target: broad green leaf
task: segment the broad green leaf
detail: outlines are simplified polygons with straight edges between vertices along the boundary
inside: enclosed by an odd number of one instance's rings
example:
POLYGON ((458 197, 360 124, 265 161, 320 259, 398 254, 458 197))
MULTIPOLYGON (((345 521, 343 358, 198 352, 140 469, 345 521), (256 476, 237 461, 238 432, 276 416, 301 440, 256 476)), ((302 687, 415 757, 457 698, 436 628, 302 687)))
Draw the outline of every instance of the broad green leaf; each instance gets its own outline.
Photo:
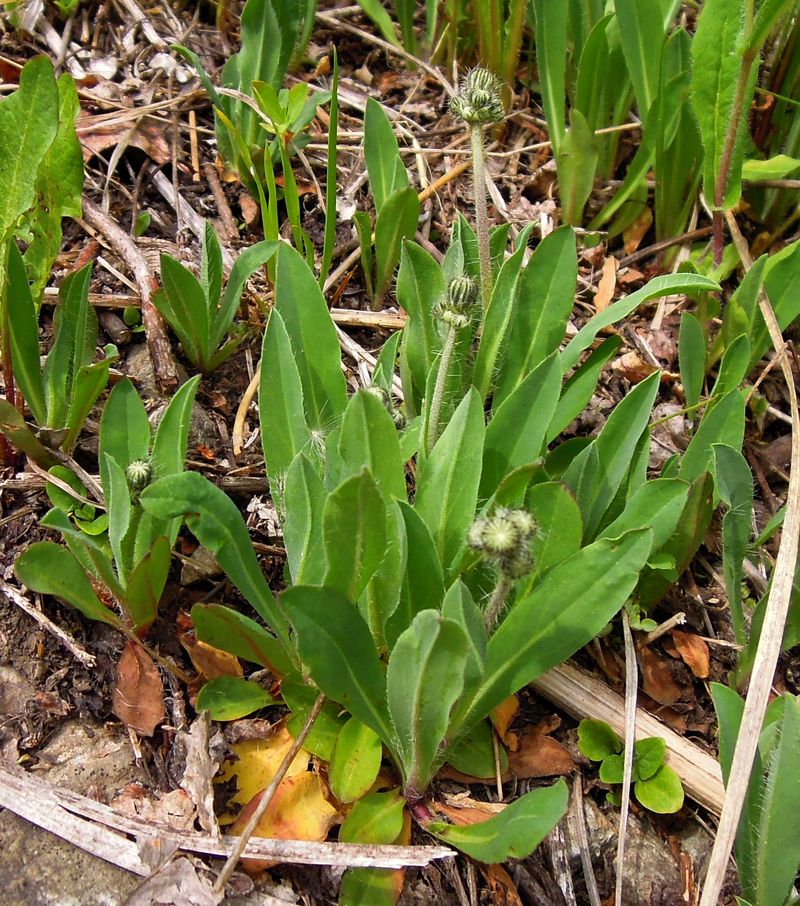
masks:
POLYGON ((259 398, 259 411, 262 445, 272 492, 280 497, 279 490, 280 484, 298 453, 305 450, 309 451, 311 434, 307 425, 303 402, 303 392, 300 374, 293 349, 282 318, 277 309, 273 309, 264 335, 260 371, 259 398))
MULTIPOLYGON (((38 324, 37 314, 30 288, 24 262, 13 238, 7 245, 6 286, 0 285, 0 309, 5 308, 7 316, 7 340, 10 349, 14 378, 39 427, 48 425, 44 383, 40 366, 38 324)), ((5 253, 0 245, 0 257, 5 253)), ((2 267, 0 267, 0 278, 2 278, 2 267)))
POLYGON ((418 473, 417 492, 414 508, 426 523, 431 532, 442 563, 448 568, 462 545, 475 514, 480 477, 484 432, 483 406, 478 395, 472 388, 459 405, 449 423, 418 473))
POLYGON ((322 523, 327 567, 323 585, 338 591, 351 601, 357 601, 384 556, 386 547, 386 508, 377 485, 368 471, 365 470, 341 483, 328 497, 323 508, 322 523))
POLYGON ((487 864, 499 864, 510 858, 525 858, 535 849, 566 813, 570 791, 562 777, 552 786, 531 791, 506 807, 503 811, 484 822, 466 826, 449 825, 442 822, 431 822, 425 825, 426 830, 445 842, 455 847, 474 859, 487 864))
MULTIPOLYGON (((459 740, 457 745, 447 749, 444 756, 445 762, 460 772, 469 776, 480 778, 496 778, 497 765, 493 740, 494 732, 489 722, 485 720, 479 722, 459 740)), ((508 756, 503 746, 499 750, 501 772, 504 773, 508 768, 508 756)))
POLYGON ((666 741, 660 737, 651 737, 637 740, 635 744, 633 776, 635 780, 650 780, 664 763, 666 752, 666 741))
POLYGON ((655 774, 648 779, 637 781, 634 785, 635 795, 639 802, 647 809, 658 814, 671 814, 680 810, 684 802, 684 793, 679 776, 670 766, 663 764, 655 774))
MULTIPOLYGON (((227 281, 223 298, 218 309, 216 301, 219 297, 219 292, 215 298, 209 295, 210 331, 209 335, 210 349, 212 353, 222 342, 229 330, 240 303, 242 291, 246 282, 253 273, 273 258, 277 251, 280 243, 276 241, 261 241, 247 248, 236 258, 227 281)), ((213 357, 213 361, 217 364, 221 363, 218 355, 213 357)), ((215 284, 209 291, 213 292, 216 288, 215 284)))
POLYGON ((527 376, 496 410, 486 430, 483 454, 483 463, 479 496, 486 499, 506 476, 515 469, 540 458, 548 428, 560 395, 562 379, 561 365, 557 354, 553 353, 527 376))
POLYGON ((547 443, 551 442, 585 409, 596 390, 600 374, 605 365, 616 355, 622 344, 621 340, 617 335, 605 339, 572 374, 564 387, 547 431, 547 443))
POLYGON ((361 390, 350 398, 343 417, 339 438, 339 453, 348 470, 348 475, 356 474, 366 468, 374 478, 387 504, 394 498, 405 499, 406 491, 404 464, 397 431, 390 415, 379 398, 368 390, 361 390))
POLYGON ((689 312, 684 311, 681 316, 679 339, 679 358, 681 379, 684 389, 686 405, 691 408, 699 402, 702 391, 705 374, 706 343, 702 328, 697 318, 689 312))
POLYGON ((370 188, 377 212, 380 213, 387 199, 396 191, 409 186, 408 174, 400 156, 397 141, 390 122, 381 104, 370 96, 367 101, 364 119, 364 152, 370 188))
POLYGON ((651 299, 677 293, 693 293, 719 290, 718 284, 701 275, 679 273, 655 277, 641 289, 617 301, 591 318, 571 340, 562 354, 562 366, 565 372, 576 366, 582 351, 587 348, 602 329, 628 317, 639 305, 651 299))
POLYGON ((793 0, 766 0, 759 5, 752 28, 748 36, 747 47, 750 51, 758 53, 779 19, 794 7, 793 0))
MULTIPOLYGON (((291 657, 292 646, 289 640, 287 621, 282 609, 273 596, 262 573, 245 524, 237 507, 227 495, 198 473, 186 472, 158 480, 146 488, 139 499, 145 510, 161 518, 185 516, 187 526, 195 536, 215 557, 226 574, 282 642, 285 652, 291 657)), ((283 674, 291 669, 288 659, 281 664, 273 665, 283 674)))
POLYGON ((218 304, 222 295, 223 268, 222 249, 216 230, 209 220, 205 221, 202 245, 200 283, 207 301, 208 311, 213 312, 218 304))
POLYGON ((749 339, 745 334, 741 334, 732 341, 726 348, 719 365, 718 373, 711 392, 711 397, 720 397, 733 390, 738 389, 748 373, 751 356, 751 349, 749 339))
POLYGON ((100 422, 99 455, 99 468, 103 487, 107 486, 108 474, 105 456, 109 455, 124 472, 130 463, 136 460, 147 460, 149 455, 151 431, 145 408, 132 383, 126 378, 114 386, 104 407, 100 422))
POLYGON ((183 472, 186 457, 190 424, 195 397, 201 376, 197 375, 184 383, 173 396, 159 421, 155 431, 151 461, 154 479, 183 472))
POLYGON ((645 482, 632 494, 620 516, 602 530, 601 537, 610 538, 618 537, 625 532, 634 529, 649 527, 653 532, 653 545, 651 553, 656 553, 671 537, 684 510, 690 487, 689 482, 679 479, 669 479, 663 478, 645 482))
MULTIPOLYGON (((369 626, 378 647, 382 647, 387 644, 386 624, 397 611, 400 604, 406 574, 407 560, 407 543, 405 523, 398 502, 394 501, 388 506, 386 517, 386 543, 384 555, 377 569, 370 579, 358 602, 359 609, 369 626)), ((397 622, 403 618, 398 614, 398 620, 394 623, 390 639, 393 643, 397 622)))
POLYGON ((567 224, 579 225, 582 219, 583 209, 592 191, 598 158, 595 138, 582 113, 574 107, 570 113, 570 127, 564 134, 556 157, 563 217, 567 224))
POLYGON ((332 791, 338 800, 345 803, 355 802, 367 794, 372 787, 380 771, 383 749, 380 737, 370 728, 352 716, 343 726, 338 736, 329 765, 328 780, 332 791))
POLYGON ((532 548, 535 566, 532 581, 537 580, 551 569, 580 549, 583 530, 580 510, 573 495, 567 486, 560 482, 541 482, 533 486, 526 496, 525 505, 536 520, 537 530, 532 541, 532 548))
POLYGON ((116 461, 108 454, 104 454, 107 481, 103 483, 109 519, 109 540, 120 582, 124 585, 133 566, 132 559, 132 538, 129 534, 133 509, 129 487, 124 473, 116 461))
POLYGON ((750 536, 753 499, 753 481, 748 463, 740 451, 724 444, 714 444, 712 448, 714 480, 717 494, 727 508, 722 520, 723 572, 734 636, 739 644, 746 644, 747 634, 743 608, 742 584, 744 579, 743 564, 750 536))
MULTIPOLYGON (((763 272, 764 276, 763 284, 781 330, 785 331, 800 314, 800 241, 796 241, 767 259, 763 272)), ((755 367, 772 344, 767 327, 757 305, 753 313, 753 330, 748 333, 752 348, 751 357, 751 368, 755 367)))
POLYGON ((391 392, 400 342, 403 336, 403 331, 398 330, 385 341, 377 358, 372 377, 373 386, 383 387, 387 392, 391 392))
POLYGON ((633 589, 649 555, 652 535, 648 528, 627 533, 616 540, 601 539, 585 547, 551 570, 531 593, 516 601, 488 643, 485 677, 471 705, 465 726, 469 726, 487 715, 502 701, 554 666, 565 660, 602 630, 624 603, 633 589))
POLYGON ((736 449, 741 449, 744 433, 745 404, 743 395, 739 390, 734 390, 708 405, 696 432, 683 456, 678 476, 691 482, 704 472, 711 470, 713 455, 712 445, 717 444, 725 444, 736 449))
POLYGON ((210 358, 212 352, 209 339, 210 329, 209 317, 205 295, 203 288, 195 276, 177 260, 166 254, 161 254, 161 276, 164 290, 153 294, 153 302, 178 337, 187 357, 197 367, 203 367, 210 358))
MULTIPOLYGON (((712 352, 712 359, 717 360, 723 351, 727 349, 737 336, 746 335, 752 344, 756 321, 760 315, 758 303, 758 299, 767 263, 771 259, 762 254, 744 276, 726 305, 721 329, 715 340, 712 352)), ((776 255, 784 255, 784 250, 776 255)))
POLYGON ((315 684, 331 699, 346 708, 352 715, 376 732, 391 751, 395 749, 385 701, 386 680, 369 629, 353 603, 334 590, 324 587, 294 586, 283 592, 280 599, 295 630, 300 657, 315 684))
POLYGON ((325 550, 322 523, 322 515, 327 494, 324 485, 315 468, 304 454, 299 453, 292 462, 286 476, 283 498, 286 513, 283 532, 290 576, 295 584, 322 584, 325 573, 325 550))
POLYGON ((692 44, 692 80, 690 96, 694 112, 699 124, 704 151, 703 179, 704 193, 709 204, 729 208, 735 206, 741 194, 741 171, 747 123, 747 107, 752 97, 759 66, 750 66, 750 72, 743 69, 743 39, 745 0, 706 0, 699 16, 692 44), (722 176, 723 195, 716 197, 722 167, 727 171, 722 176), (743 93, 737 99, 737 92, 743 73, 746 77, 743 93), (735 128, 733 145, 727 144, 732 122, 735 128))
POLYGON ((602 761, 610 755, 621 753, 622 745, 614 730, 605 722, 597 719, 582 719, 578 727, 578 746, 581 754, 593 761, 602 761))
POLYGON ((147 554, 135 565, 127 579, 125 601, 128 612, 133 621, 135 631, 145 630, 153 623, 157 615, 159 602, 167 580, 171 561, 171 542, 164 536, 160 536, 154 542, 147 554))
POLYGON ((406 804, 396 789, 390 791, 369 793, 357 801, 347 814, 339 833, 339 841, 347 843, 388 844, 393 843, 401 832, 403 824, 403 811, 406 804))
POLYGON ((441 605, 441 614, 444 619, 450 620, 459 625, 466 639, 466 657, 464 669, 464 692, 471 692, 482 677, 485 663, 487 641, 487 634, 484 624, 482 612, 476 604, 468 588, 461 580, 457 579, 448 590, 441 605))
POLYGON ((614 6, 619 23, 619 31, 623 51, 634 90, 641 119, 645 120, 658 91, 662 52, 665 34, 665 24, 660 16, 652 9, 652 5, 643 5, 635 0, 615 0, 614 6))
POLYGON ((387 12, 378 0, 357 0, 359 5, 367 16, 372 20, 379 30, 384 40, 397 47, 402 46, 397 36, 393 21, 387 12))
POLYGON ((286 657, 281 648, 279 641, 260 624, 249 617, 221 604, 195 604, 192 608, 191 615, 196 634, 198 640, 248 661, 253 662, 277 672, 284 672, 278 669, 278 665, 285 663, 286 657))
POLYGON ((304 260, 291 246, 281 243, 277 253, 275 307, 283 319, 300 375, 307 423, 313 428, 325 430, 344 410, 346 402, 346 390, 336 332, 325 301, 313 274, 304 260))
POLYGON ((195 707, 197 712, 208 711, 212 720, 221 721, 237 720, 265 707, 278 703, 267 691, 257 684, 238 677, 222 676, 211 680, 203 686, 197 696, 195 707))
POLYGON ((45 541, 32 543, 15 562, 15 571, 20 581, 29 588, 44 594, 54 595, 68 602, 88 618, 116 627, 120 627, 120 618, 100 601, 75 556, 66 548, 52 542, 45 541))
POLYGON ((403 240, 414 236, 418 224, 420 204, 416 191, 411 186, 394 191, 387 199, 376 217, 375 230, 375 249, 376 271, 375 294, 376 300, 380 300, 383 296, 398 264, 403 240))
MULTIPOLYGON (((337 702, 326 700, 303 743, 303 748, 325 762, 329 762, 338 736, 348 717, 337 702)), ((291 735, 296 738, 302 730, 320 692, 313 686, 284 680, 281 684, 281 695, 291 714, 287 722, 287 728, 291 735)))
POLYGON ((442 617, 438 611, 426 610, 417 614, 409 628, 399 636, 390 656, 386 677, 389 714, 396 733, 397 752, 404 775, 404 795, 413 800, 423 795, 434 773, 437 757, 448 730, 451 709, 462 691, 467 655, 467 641, 465 633, 458 623, 442 617))
POLYGON ((565 133, 566 111, 565 103, 566 91, 566 68, 568 41, 568 3, 553 3, 546 0, 533 0, 533 7, 535 15, 535 40, 543 105, 549 134, 551 138, 554 158, 558 156, 565 133))
POLYGON ((74 446, 78 436, 98 398, 107 385, 110 367, 118 357, 112 347, 106 346, 107 357, 99 362, 79 368, 73 380, 70 403, 66 418, 67 433, 61 445, 64 452, 70 452, 74 446))
POLYGON ((45 55, 39 55, 28 61, 20 73, 19 88, 0 102, 0 244, 4 244, 11 229, 19 217, 33 206, 35 199, 35 182, 38 169, 57 132, 59 104, 58 91, 51 62, 45 55))

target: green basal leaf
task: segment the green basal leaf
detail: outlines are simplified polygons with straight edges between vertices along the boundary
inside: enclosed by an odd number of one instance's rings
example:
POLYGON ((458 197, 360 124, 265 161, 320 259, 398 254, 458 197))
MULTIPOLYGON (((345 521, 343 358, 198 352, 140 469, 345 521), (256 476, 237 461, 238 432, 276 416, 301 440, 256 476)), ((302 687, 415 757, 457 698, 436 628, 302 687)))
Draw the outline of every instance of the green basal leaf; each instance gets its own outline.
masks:
POLYGON ((684 802, 684 791, 679 777, 672 768, 663 763, 655 774, 647 780, 640 780, 634 784, 634 789, 637 800, 646 808, 655 813, 662 814, 671 814, 680 810, 684 802))
POLYGON ((396 789, 390 791, 369 793, 360 798, 348 812, 339 833, 339 842, 375 844, 389 844, 394 842, 402 831, 405 802, 396 789))
POLYGON ((609 525, 602 530, 600 537, 611 538, 618 537, 627 531, 648 526, 653 532, 653 542, 652 553, 658 551, 672 536, 685 507, 690 487, 689 483, 680 479, 654 479, 643 484, 632 494, 620 516, 609 525))
POLYGON ((68 549, 52 542, 32 543, 15 562, 15 571, 20 581, 29 588, 44 594, 54 595, 68 602, 88 618, 116 627, 120 627, 120 618, 99 600, 77 559, 68 549))
POLYGON ((387 199, 376 217, 375 228, 375 256, 376 270, 375 297, 376 301, 382 299, 396 268, 400 257, 403 240, 414 236, 419 218, 420 202, 415 188, 408 187, 394 191, 387 199))
POLYGON ((161 276, 164 289, 153 294, 153 303, 163 316, 179 339, 187 358, 197 367, 204 369, 213 352, 209 343, 210 325, 205 293, 197 278, 177 260, 166 254, 161 254, 161 276))
POLYGON ((183 471, 188 445, 188 438, 194 402, 201 376, 196 375, 184 383, 176 392, 165 409, 156 429, 153 444, 151 460, 154 479, 179 474, 183 471))
POLYGON ((581 754, 593 761, 602 761, 610 755, 619 754, 622 750, 622 744, 615 732, 606 722, 595 719, 582 719, 578 727, 578 746, 581 754))
POLYGON ((323 587, 294 586, 283 592, 280 599, 295 630, 300 657, 315 684, 331 699, 346 708, 352 715, 376 732, 389 748, 393 748, 393 737, 385 702, 385 678, 369 629, 354 604, 334 589, 323 587))
POLYGON ((125 378, 114 386, 103 409, 100 424, 99 454, 98 456, 102 487, 108 486, 108 469, 106 463, 106 455, 110 456, 124 473, 129 464, 137 460, 148 460, 151 434, 149 421, 143 404, 130 380, 125 378))
POLYGON ((322 585, 326 569, 323 527, 323 512, 327 494, 325 487, 315 468, 303 453, 298 453, 292 462, 286 475, 283 499, 286 513, 283 532, 290 576, 295 584, 322 585))
POLYGON ((687 407, 695 406, 699 402, 702 391, 705 375, 706 343, 702 328, 697 318, 689 312, 684 311, 681 316, 679 339, 679 356, 681 379, 684 389, 687 407))
POLYGON ((124 473, 116 461, 106 454, 105 459, 106 472, 108 479, 104 486, 109 522, 109 540, 120 581, 124 585, 133 566, 132 559, 132 538, 129 533, 133 508, 128 484, 124 473))
POLYGON ((593 131, 589 127, 582 113, 574 107, 570 112, 570 128, 564 133, 560 148, 556 156, 564 221, 572 225, 579 225, 582 219, 583 209, 592 191, 598 158, 598 154, 593 131))
POLYGON ((487 821, 467 826, 457 826, 436 822, 426 824, 425 829, 446 843, 450 844, 474 859, 487 864, 499 864, 510 858, 525 858, 533 851, 566 813, 569 795, 567 783, 561 778, 552 786, 535 790, 524 795, 487 821))
POLYGON ((624 780, 624 758, 622 754, 611 754, 604 759, 599 770, 599 778, 603 783, 614 784, 621 784, 624 780))
POLYGON ((370 188, 377 212, 380 213, 387 199, 396 191, 408 187, 409 183, 407 171, 400 156, 398 145, 390 122, 383 107, 371 96, 367 101, 364 122, 364 152, 370 188))
POLYGON ((125 588, 125 602, 128 613, 132 620, 134 631, 147 629, 156 619, 159 602, 165 586, 171 561, 171 543, 166 537, 160 536, 153 543, 147 554, 135 565, 128 578, 125 588))
POLYGON ((218 309, 214 300, 219 298, 219 292, 216 297, 209 296, 211 323, 209 338, 212 351, 217 348, 231 329, 232 322, 240 304, 241 294, 248 279, 258 268, 262 267, 274 257, 279 245, 278 241, 261 241, 247 248, 237 257, 230 272, 223 298, 218 309))
POLYGON ((279 703, 267 691, 257 684, 238 677, 222 676, 211 680, 203 686, 197 696, 195 707, 196 712, 208 711, 212 720, 227 721, 239 719, 261 709, 279 703))
POLYGON ((349 803, 363 798, 372 787, 380 771, 383 749, 380 737, 371 729, 352 716, 343 726, 338 736, 330 762, 328 780, 333 793, 340 802, 349 803))
POLYGON ((426 610, 417 614, 408 629, 399 636, 390 656, 386 677, 389 713, 396 733, 397 752, 404 776, 404 792, 407 798, 413 799, 423 795, 434 773, 439 752, 448 730, 451 709, 462 691, 467 657, 467 638, 460 625, 441 616, 438 611, 426 610))
POLYGON ((633 774, 634 780, 646 781, 652 778, 656 773, 663 766, 666 754, 666 743, 662 737, 650 737, 636 741, 634 749, 634 763, 633 774))
POLYGON ((278 640, 261 625, 249 617, 223 605, 217 604, 197 604, 192 607, 191 616, 198 640, 248 661, 256 663, 275 672, 280 672, 276 665, 285 663, 286 658, 278 640))
MULTIPOLYGON (((580 549, 583 532, 582 521, 579 508, 570 490, 561 482, 542 482, 531 486, 525 499, 525 506, 534 517, 537 524, 537 531, 532 540, 532 549, 535 564, 531 582, 537 581, 551 569, 580 549)), ((530 583, 527 588, 533 587, 530 583)))
POLYGON ((741 449, 744 435, 745 405, 743 392, 735 390, 708 404, 700 424, 683 456, 678 474, 681 478, 692 481, 712 468, 713 444, 724 444, 735 449, 741 449))
MULTIPOLYGON (((348 718, 337 703, 326 700, 303 744, 303 748, 325 762, 330 762, 338 735, 348 718)), ((281 695, 285 703, 292 713, 287 722, 287 728, 291 735, 296 738, 302 729, 319 693, 313 686, 291 682, 284 680, 281 685, 281 695)))
MULTIPOLYGON (((445 751, 444 761, 460 772, 469 776, 484 779, 495 778, 497 769, 493 736, 494 732, 488 721, 480 721, 454 745, 445 751)), ((498 750, 501 774, 508 770, 508 754, 502 745, 498 750)))

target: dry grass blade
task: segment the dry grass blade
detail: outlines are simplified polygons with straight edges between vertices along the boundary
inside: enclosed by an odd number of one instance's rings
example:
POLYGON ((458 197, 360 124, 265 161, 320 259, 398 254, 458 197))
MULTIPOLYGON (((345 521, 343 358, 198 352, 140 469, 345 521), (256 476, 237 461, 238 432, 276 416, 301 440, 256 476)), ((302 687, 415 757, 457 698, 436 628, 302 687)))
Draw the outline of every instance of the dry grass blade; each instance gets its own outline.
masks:
POLYGON ((633 764, 636 724, 636 710, 638 674, 635 650, 627 612, 623 609, 621 613, 625 653, 625 719, 623 779, 617 854, 617 872, 615 884, 615 905, 621 906, 622 902, 625 847, 628 819, 630 807, 630 792, 633 773, 633 764))
MULTIPOLYGON (((800 534, 800 422, 794 378, 781 332, 770 302, 762 289, 759 304, 787 385, 792 420, 790 477, 782 535, 739 733, 731 766, 729 783, 699 906, 716 906, 733 846, 745 797, 782 641, 795 572, 800 534)), ((730 231, 745 267, 752 267, 752 259, 733 215, 729 213, 727 219, 730 231)))

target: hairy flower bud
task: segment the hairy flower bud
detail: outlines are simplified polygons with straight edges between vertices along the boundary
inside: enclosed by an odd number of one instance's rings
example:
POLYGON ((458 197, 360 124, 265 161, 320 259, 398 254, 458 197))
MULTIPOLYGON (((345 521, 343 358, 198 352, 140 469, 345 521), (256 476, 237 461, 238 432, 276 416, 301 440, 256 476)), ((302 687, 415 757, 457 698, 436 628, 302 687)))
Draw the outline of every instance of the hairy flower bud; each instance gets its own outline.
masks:
POLYGON ((142 460, 135 460, 128 465, 125 473, 128 484, 131 490, 136 492, 140 491, 146 487, 150 481, 152 474, 152 468, 149 462, 142 460))
POLYGON ((491 516, 480 518, 473 523, 468 535, 468 544, 474 549, 482 553, 485 559, 501 574, 512 579, 520 578, 530 572, 533 565, 533 559, 530 549, 530 542, 536 530, 535 520, 526 510, 514 510, 499 506, 491 516))
POLYGON ((476 68, 469 72, 462 81, 458 93, 451 99, 451 110, 454 115, 471 125, 496 123, 501 121, 505 115, 502 100, 502 81, 486 68, 476 68))
POLYGON ((459 276, 450 281, 446 297, 439 302, 435 310, 435 314, 443 323, 458 330, 467 326, 470 322, 472 313, 478 297, 478 288, 476 282, 469 276, 459 276))

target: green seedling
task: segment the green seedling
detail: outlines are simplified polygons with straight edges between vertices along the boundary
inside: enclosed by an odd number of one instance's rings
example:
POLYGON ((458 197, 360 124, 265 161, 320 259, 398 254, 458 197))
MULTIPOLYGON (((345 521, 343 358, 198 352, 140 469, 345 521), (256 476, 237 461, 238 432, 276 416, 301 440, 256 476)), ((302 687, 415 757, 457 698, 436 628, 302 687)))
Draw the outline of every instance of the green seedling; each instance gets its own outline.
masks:
POLYGON ((233 321, 239 308, 242 291, 247 280, 255 270, 267 263, 275 253, 277 243, 266 241, 250 247, 239 256, 233 266, 223 294, 222 290, 223 274, 221 245, 212 226, 206 222, 199 280, 177 260, 166 254, 161 255, 161 268, 163 288, 154 294, 153 302, 180 340, 185 356, 205 374, 219 367, 238 347, 244 338, 244 328, 233 329, 233 321))
MULTIPOLYGON (((633 771, 634 792, 638 801, 649 810, 663 815, 679 811, 684 801, 684 792, 678 775, 665 763, 666 743, 661 737, 651 737, 636 741, 634 748, 633 771)), ((600 720, 586 719, 580 722, 578 730, 579 749, 583 755, 593 761, 600 762, 599 777, 602 782, 616 785, 624 782, 624 759, 622 743, 608 724, 600 720)), ((609 794, 609 800, 618 805, 619 800, 616 794, 609 794)))

